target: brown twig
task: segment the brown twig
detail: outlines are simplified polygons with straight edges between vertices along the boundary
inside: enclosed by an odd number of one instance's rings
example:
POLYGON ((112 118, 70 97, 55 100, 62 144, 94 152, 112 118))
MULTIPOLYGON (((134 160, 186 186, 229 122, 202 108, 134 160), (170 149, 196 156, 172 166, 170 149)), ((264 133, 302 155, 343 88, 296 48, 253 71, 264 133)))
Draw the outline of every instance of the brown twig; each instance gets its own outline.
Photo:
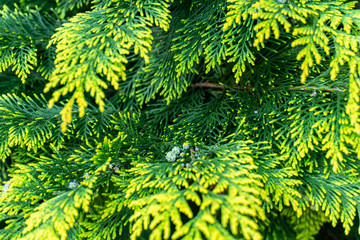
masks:
MULTIPOLYGON (((191 84, 190 86, 191 88, 200 87, 208 88, 223 89, 229 89, 227 88, 246 90, 251 90, 254 88, 250 86, 245 87, 247 88, 242 88, 238 86, 234 85, 232 85, 228 87, 207 82, 201 82, 199 83, 191 84)), ((337 91, 338 92, 343 92, 345 91, 338 88, 334 88, 316 87, 309 87, 297 86, 295 87, 286 87, 286 89, 295 89, 307 91, 308 90, 321 90, 331 92, 337 91)), ((281 87, 273 87, 269 89, 281 89, 281 87)))

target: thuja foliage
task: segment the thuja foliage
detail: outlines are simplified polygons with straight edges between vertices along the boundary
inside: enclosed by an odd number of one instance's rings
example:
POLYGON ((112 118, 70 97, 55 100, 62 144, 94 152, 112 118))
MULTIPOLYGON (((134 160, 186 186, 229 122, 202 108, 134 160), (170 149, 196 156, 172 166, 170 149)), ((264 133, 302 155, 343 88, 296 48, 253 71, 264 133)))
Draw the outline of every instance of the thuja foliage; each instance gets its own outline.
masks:
POLYGON ((360 136, 360 56, 358 52, 360 41, 360 13, 357 1, 283 0, 74 0, 39 1, 18 0, 14 1, 0 1, 0 152, 3 186, 0 195, 0 239, 132 239, 227 239, 314 239, 325 224, 341 225, 345 235, 359 230, 360 192, 359 178, 360 136))

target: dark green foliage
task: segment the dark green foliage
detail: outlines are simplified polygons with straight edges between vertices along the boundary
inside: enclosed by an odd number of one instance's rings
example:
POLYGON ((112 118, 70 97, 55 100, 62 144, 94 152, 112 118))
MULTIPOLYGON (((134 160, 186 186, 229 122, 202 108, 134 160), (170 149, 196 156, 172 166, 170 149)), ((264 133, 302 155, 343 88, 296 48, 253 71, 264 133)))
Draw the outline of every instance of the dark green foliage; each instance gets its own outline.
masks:
POLYGON ((360 42, 360 14, 357 1, 283 0, 215 0, 211 1, 131 0, 110 0, 36 1, 1 1, 0 20, 0 154, 3 190, 0 194, 0 239, 78 239, 200 239, 300 239, 310 239, 343 236, 358 239, 360 201, 359 172, 360 142, 360 60, 358 50, 360 42), (329 224, 336 228, 330 235, 329 224))

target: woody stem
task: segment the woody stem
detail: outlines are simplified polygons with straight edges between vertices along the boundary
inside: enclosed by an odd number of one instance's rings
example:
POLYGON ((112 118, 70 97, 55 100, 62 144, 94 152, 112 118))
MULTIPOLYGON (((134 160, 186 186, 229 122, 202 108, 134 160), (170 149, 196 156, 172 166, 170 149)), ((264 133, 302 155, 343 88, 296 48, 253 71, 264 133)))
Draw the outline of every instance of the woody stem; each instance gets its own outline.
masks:
MULTIPOLYGON (((206 88, 223 89, 229 89, 229 88, 245 90, 251 90, 254 88, 249 86, 245 88, 242 88, 238 86, 234 85, 229 86, 229 87, 221 85, 211 83, 207 82, 202 82, 198 83, 195 83, 190 85, 191 88, 200 87, 206 88)), ((334 88, 316 87, 310 87, 296 86, 294 87, 286 87, 286 89, 295 89, 307 91, 308 90, 321 90, 331 92, 343 92, 346 90, 342 90, 338 88, 334 88)), ((269 89, 281 89, 281 87, 273 87, 269 89)))

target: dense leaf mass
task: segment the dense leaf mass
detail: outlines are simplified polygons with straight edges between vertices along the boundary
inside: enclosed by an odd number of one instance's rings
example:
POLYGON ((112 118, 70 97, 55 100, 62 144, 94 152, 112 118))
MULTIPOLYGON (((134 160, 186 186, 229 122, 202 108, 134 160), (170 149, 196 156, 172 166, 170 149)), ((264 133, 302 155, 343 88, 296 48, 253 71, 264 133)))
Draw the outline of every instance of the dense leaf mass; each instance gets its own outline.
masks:
POLYGON ((359 239, 360 193, 359 177, 360 139, 360 13, 358 1, 344 0, 103 0, 17 1, 0 1, 0 159, 2 186, 0 197, 0 239, 16 240, 115 239, 185 239, 189 240, 274 239, 314 239, 329 223, 342 228, 343 234, 359 239))

